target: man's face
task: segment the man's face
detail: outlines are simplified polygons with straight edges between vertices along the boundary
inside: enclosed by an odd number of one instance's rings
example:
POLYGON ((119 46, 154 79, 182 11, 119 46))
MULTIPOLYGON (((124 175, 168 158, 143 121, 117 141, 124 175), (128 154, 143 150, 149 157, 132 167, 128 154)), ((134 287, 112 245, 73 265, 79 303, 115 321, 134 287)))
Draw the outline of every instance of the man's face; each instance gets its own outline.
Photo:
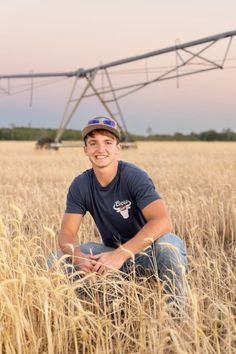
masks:
POLYGON ((88 136, 84 150, 86 154, 91 162, 93 167, 98 168, 103 168, 108 166, 115 162, 121 149, 121 145, 117 142, 116 138, 98 133, 94 133, 93 136, 88 136))

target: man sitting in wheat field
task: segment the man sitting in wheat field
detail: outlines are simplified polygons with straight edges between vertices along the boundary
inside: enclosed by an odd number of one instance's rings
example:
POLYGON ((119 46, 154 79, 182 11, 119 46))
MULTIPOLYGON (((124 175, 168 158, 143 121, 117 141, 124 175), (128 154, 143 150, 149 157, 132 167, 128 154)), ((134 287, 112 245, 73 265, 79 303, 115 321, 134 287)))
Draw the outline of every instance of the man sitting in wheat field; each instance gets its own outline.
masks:
POLYGON ((104 274, 117 271, 128 272, 134 267, 138 274, 153 274, 163 281, 165 292, 180 298, 184 295, 184 276, 187 264, 186 251, 184 243, 181 238, 171 232, 172 228, 171 220, 164 202, 156 191, 152 181, 145 171, 132 164, 117 159, 121 150, 120 137, 120 131, 116 121, 105 117, 91 119, 82 130, 82 136, 84 140, 84 151, 91 163, 91 168, 75 178, 70 187, 67 196, 67 203, 59 235, 59 243, 61 250, 49 257, 48 263, 50 267, 54 260, 64 254, 68 255, 70 261, 74 269, 90 273, 104 274), (102 243, 89 242, 77 245, 76 236, 81 224, 82 219, 87 211, 91 214, 101 235, 102 243))

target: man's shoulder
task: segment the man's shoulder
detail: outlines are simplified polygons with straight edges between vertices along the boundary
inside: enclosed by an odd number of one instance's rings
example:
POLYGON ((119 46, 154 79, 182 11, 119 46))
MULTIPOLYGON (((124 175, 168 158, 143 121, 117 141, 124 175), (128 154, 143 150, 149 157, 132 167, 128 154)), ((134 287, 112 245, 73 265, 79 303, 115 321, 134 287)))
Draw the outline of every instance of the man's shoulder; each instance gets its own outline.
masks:
POLYGON ((77 186, 84 187, 90 183, 93 174, 93 170, 91 169, 87 169, 89 170, 86 170, 74 178, 74 179, 72 183, 73 186, 77 186))
POLYGON ((136 165, 129 162, 121 161, 120 160, 121 171, 129 176, 136 176, 147 175, 146 171, 145 171, 136 165))

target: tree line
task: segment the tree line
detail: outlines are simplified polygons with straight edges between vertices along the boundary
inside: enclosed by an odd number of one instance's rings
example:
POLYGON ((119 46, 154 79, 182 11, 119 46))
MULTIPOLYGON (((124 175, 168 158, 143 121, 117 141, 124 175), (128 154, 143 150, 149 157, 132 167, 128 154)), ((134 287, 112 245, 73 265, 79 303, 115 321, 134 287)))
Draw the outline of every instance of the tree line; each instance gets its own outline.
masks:
MULTIPOLYGON (((236 141, 236 132, 234 132, 229 129, 226 129, 221 132, 218 132, 214 130, 210 130, 199 133, 190 132, 190 134, 176 133, 172 135, 164 134, 154 134, 146 136, 139 135, 129 134, 131 140, 152 141, 236 141)), ((11 128, 0 128, 0 140, 13 140, 36 141, 42 138, 50 138, 55 139, 57 131, 56 129, 43 128, 21 127, 13 127, 11 128)), ((62 139, 66 141, 73 140, 82 140, 81 133, 82 132, 78 130, 68 129, 64 131, 62 139)))
MULTIPOLYGON (((57 133, 57 129, 43 128, 19 127, 14 127, 12 128, 0 128, 0 140, 17 140, 32 141, 36 141, 42 138, 50 138, 55 139, 57 133)), ((63 135, 63 140, 80 140, 82 139, 80 131, 71 129, 66 129, 63 135)))

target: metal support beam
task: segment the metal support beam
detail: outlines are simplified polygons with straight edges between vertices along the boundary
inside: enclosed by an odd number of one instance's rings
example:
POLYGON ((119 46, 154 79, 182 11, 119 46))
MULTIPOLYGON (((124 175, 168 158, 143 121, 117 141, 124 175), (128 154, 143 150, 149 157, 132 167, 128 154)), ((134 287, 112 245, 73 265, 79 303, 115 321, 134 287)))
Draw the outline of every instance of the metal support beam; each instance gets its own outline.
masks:
POLYGON ((88 82, 81 94, 76 101, 76 102, 70 112, 68 114, 69 106, 72 96, 74 92, 77 81, 77 77, 74 84, 64 112, 61 124, 56 137, 55 142, 58 143, 59 143, 60 139, 62 136, 65 130, 72 118, 78 108, 78 107, 86 93, 89 88, 92 84, 92 82, 96 75, 97 71, 95 71, 91 76, 91 78, 88 82))
POLYGON ((152 51, 144 54, 131 57, 111 62, 107 64, 103 64, 98 66, 87 69, 77 69, 76 71, 51 73, 44 73, 24 74, 0 75, 0 79, 13 78, 28 78, 33 77, 37 78, 48 77, 60 77, 62 76, 67 77, 71 77, 75 76, 80 77, 86 77, 86 75, 90 74, 95 71, 101 70, 137 61, 147 58, 156 56, 176 51, 182 49, 203 44, 206 43, 219 41, 219 40, 236 36, 236 31, 231 31, 216 35, 210 36, 200 39, 176 45, 158 50, 152 51))
POLYGON ((87 77, 86 78, 88 82, 95 94, 98 98, 108 113, 111 117, 112 118, 116 121, 121 131, 122 131, 122 127, 119 124, 119 123, 114 115, 110 109, 106 102, 98 92, 92 82, 92 80, 87 77))
MULTIPOLYGON (((118 91, 127 89, 131 89, 129 91, 117 97, 117 99, 119 99, 127 96, 143 88, 148 85, 156 82, 170 79, 183 76, 186 76, 190 74, 201 72, 209 70, 212 70, 212 68, 205 69, 203 70, 197 70, 190 73, 182 73, 178 72, 178 74, 173 75, 169 76, 169 74, 175 72, 180 68, 187 65, 189 63, 196 57, 199 57, 199 55, 211 47, 216 42, 212 42, 200 50, 196 53, 191 53, 191 57, 184 61, 182 60, 181 64, 174 66, 174 67, 155 78, 151 80, 136 84, 124 86, 112 90, 114 91, 118 91)), ((110 90, 106 90, 102 92, 98 92, 99 94, 103 93, 104 94, 110 92, 110 90)), ((213 69, 219 68, 218 67, 218 66, 214 65, 213 69)), ((84 97, 88 97, 92 95, 87 95, 84 97)))
POLYGON ((116 96, 116 94, 114 90, 110 76, 107 69, 105 69, 105 72, 107 79, 108 82, 111 90, 112 95, 118 111, 118 113, 121 119, 123 127, 124 127, 124 132, 127 137, 128 132, 127 134, 127 127, 121 110, 118 100, 116 96))

